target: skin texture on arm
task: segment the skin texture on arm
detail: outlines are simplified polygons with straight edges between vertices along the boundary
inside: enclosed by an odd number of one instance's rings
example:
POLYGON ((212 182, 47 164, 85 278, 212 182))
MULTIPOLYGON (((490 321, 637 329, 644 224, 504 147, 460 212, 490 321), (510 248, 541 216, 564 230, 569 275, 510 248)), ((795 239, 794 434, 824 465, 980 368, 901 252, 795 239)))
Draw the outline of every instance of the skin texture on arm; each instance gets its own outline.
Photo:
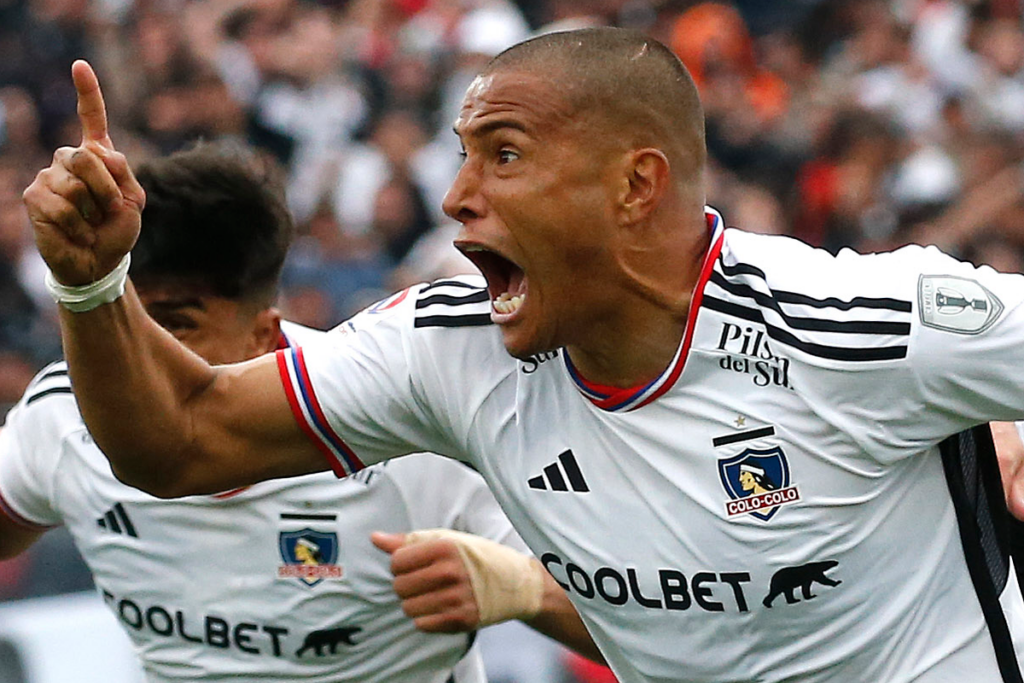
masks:
MULTIPOLYGON (((301 474, 326 469, 327 464, 294 421, 272 356, 235 366, 212 367, 163 330, 148 316, 130 284, 122 298, 84 313, 72 313, 61 307, 60 315, 65 353, 83 417, 119 479, 155 495, 165 497, 222 491, 269 478, 301 474)), ((23 195, 39 249, 58 282, 71 287, 95 281, 111 271, 137 240, 145 197, 124 156, 115 151, 107 132, 106 112, 97 78, 87 63, 79 61, 72 66, 84 139, 80 147, 58 149, 50 167, 41 171, 23 195)))
POLYGON ((0 510, 0 560, 6 560, 15 557, 26 550, 42 536, 43 532, 29 529, 16 523, 0 510))
POLYGON ((544 575, 544 593, 541 609, 536 616, 522 620, 531 628, 560 642, 580 654, 597 663, 606 664, 604 659, 565 592, 545 570, 544 575))
MULTIPOLYGON (((402 601, 403 610, 421 631, 445 633, 472 631, 486 625, 481 619, 481 607, 476 596, 469 571, 454 541, 449 539, 409 540, 406 534, 392 534, 376 532, 370 536, 375 546, 392 555, 391 569, 395 577, 393 588, 402 601)), ((551 576, 537 565, 543 584, 539 609, 534 615, 520 619, 535 630, 556 640, 593 661, 604 663, 603 658, 571 602, 551 576)), ((476 543, 499 548, 523 558, 517 551, 480 537, 472 537, 476 543)), ((501 571, 501 567, 492 565, 486 570, 501 571)), ((491 555, 495 561, 500 561, 503 555, 491 555)))

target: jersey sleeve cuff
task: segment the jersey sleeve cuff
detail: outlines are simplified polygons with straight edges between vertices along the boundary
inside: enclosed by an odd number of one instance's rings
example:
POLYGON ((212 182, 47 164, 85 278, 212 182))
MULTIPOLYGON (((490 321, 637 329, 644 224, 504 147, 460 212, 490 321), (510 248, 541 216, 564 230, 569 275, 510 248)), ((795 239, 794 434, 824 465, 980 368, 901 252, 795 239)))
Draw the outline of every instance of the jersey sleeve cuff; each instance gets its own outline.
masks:
POLYGON ((12 521, 17 526, 30 531, 39 532, 45 532, 60 525, 50 525, 37 523, 23 516, 16 511, 4 497, 2 491, 0 491, 0 513, 12 521))
POLYGON ((326 419, 312 386, 307 369, 302 349, 297 347, 276 351, 276 358, 283 387, 293 414, 301 430, 306 434, 325 457, 334 473, 339 477, 347 476, 364 468, 364 465, 354 452, 337 434, 326 419))

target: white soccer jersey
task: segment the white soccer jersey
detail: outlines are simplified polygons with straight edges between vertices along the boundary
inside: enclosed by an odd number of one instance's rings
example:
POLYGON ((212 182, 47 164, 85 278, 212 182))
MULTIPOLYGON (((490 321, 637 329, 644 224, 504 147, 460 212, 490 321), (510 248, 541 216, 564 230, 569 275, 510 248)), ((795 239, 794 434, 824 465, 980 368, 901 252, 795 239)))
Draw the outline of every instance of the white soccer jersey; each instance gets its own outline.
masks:
MULTIPOLYGON (((0 436, 0 510, 36 530, 66 524, 93 573, 99 590, 134 642, 150 681, 296 681, 328 683, 481 683, 487 679, 471 635, 422 634, 405 615, 392 588, 390 556, 370 544, 371 530, 399 532, 436 527, 453 528, 524 548, 480 478, 466 466, 439 456, 415 455, 366 470, 340 483, 329 473, 266 482, 228 494, 161 500, 119 483, 87 432, 74 401, 63 362, 45 369, 10 414, 0 436)), ((302 327, 286 326, 290 338, 302 334, 302 327)))
POLYGON ((791 240, 722 229, 720 216, 707 213, 713 239, 676 358, 660 377, 644 386, 619 391, 587 383, 562 349, 519 362, 505 352, 499 330, 489 323, 488 295, 480 278, 455 279, 412 288, 374 306, 337 329, 333 346, 278 353, 279 368, 297 417, 340 473, 424 447, 465 460, 480 470, 524 539, 574 602, 622 682, 960 683, 1020 680, 1017 661, 1024 629, 1024 605, 997 534, 1000 493, 991 494, 993 458, 974 457, 972 443, 937 448, 945 438, 986 420, 1024 417, 1024 279, 960 263, 932 248, 907 247, 889 255, 833 254, 791 240))

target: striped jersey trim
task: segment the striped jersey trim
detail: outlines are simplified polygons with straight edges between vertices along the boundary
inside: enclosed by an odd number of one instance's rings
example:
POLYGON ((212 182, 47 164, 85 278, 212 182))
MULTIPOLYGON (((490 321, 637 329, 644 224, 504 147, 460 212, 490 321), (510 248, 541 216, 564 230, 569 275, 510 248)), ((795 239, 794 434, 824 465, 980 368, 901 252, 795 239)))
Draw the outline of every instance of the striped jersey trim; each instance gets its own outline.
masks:
POLYGON ((346 476, 363 469, 364 465, 349 446, 340 438, 330 425, 317 399, 310 380, 301 348, 291 348, 275 351, 280 377, 290 406, 294 416, 300 427, 326 457, 336 475, 340 477, 346 476))
POLYGON ((74 390, 69 386, 57 386, 34 393, 26 398, 25 405, 30 405, 39 400, 48 396, 59 394, 72 395, 74 390))
POLYGON ((37 385, 48 379, 60 377, 69 377, 69 372, 65 363, 60 362, 49 366, 52 369, 44 369, 34 381, 33 384, 37 385))
POLYGON ((57 395, 73 395, 66 361, 56 361, 44 367, 37 374, 29 384, 24 394, 23 404, 27 406, 48 396, 57 395))
POLYGON ((13 509, 0 491, 0 513, 9 519, 17 526, 33 532, 44 532, 56 528, 60 525, 42 525, 31 521, 22 516, 13 509))
POLYGON ((714 271, 711 275, 711 281, 724 290, 738 297, 749 298, 763 308, 769 308, 775 311, 789 328, 812 331, 824 331, 848 334, 870 334, 909 335, 911 328, 910 322, 893 321, 837 320, 801 317, 787 314, 780 304, 780 298, 773 294, 766 294, 747 285, 729 281, 720 273, 714 271))
POLYGON ((907 344, 877 347, 842 347, 811 342, 800 339, 786 329, 767 323, 761 310, 745 307, 713 297, 709 296, 704 299, 704 306, 712 310, 763 325, 769 338, 811 355, 830 360, 849 361, 866 361, 897 360, 907 357, 908 349, 907 344))
MULTIPOLYGON (((912 312, 912 304, 908 301, 884 297, 855 297, 849 300, 842 300, 835 297, 820 299, 797 293, 779 290, 773 292, 773 296, 778 302, 805 305, 820 308, 830 307, 845 311, 855 308, 885 309, 900 312, 908 313, 912 312)), ((764 271, 752 265, 741 263, 729 265, 719 258, 719 264, 724 275, 731 277, 739 275, 752 275, 762 280, 767 284, 767 277, 764 271)))
POLYGON ((764 271, 750 264, 740 263, 728 265, 721 256, 710 280, 716 289, 704 297, 704 305, 709 309, 763 326, 770 339, 813 356, 830 360, 853 362, 897 360, 907 357, 911 323, 912 302, 886 297, 855 297, 845 300, 834 297, 817 298, 801 293, 771 289, 764 271), (798 315, 795 307, 805 307, 798 315), (832 309, 832 313, 824 314, 825 309, 832 309))
POLYGON ((491 306, 489 293, 485 287, 457 280, 442 280, 423 287, 419 292, 415 303, 414 324, 415 328, 446 327, 450 328, 487 326, 493 324, 490 316, 491 306))
POLYGON ((663 373, 647 384, 625 389, 619 389, 596 384, 588 381, 579 374, 567 352, 561 354, 569 374, 579 391, 597 407, 610 412, 625 412, 642 407, 654 401, 668 391, 682 374, 691 344, 697 315, 700 308, 704 290, 723 245, 724 223, 717 211, 706 206, 705 213, 708 228, 711 233, 711 245, 705 257, 700 274, 692 295, 683 337, 674 357, 663 373))

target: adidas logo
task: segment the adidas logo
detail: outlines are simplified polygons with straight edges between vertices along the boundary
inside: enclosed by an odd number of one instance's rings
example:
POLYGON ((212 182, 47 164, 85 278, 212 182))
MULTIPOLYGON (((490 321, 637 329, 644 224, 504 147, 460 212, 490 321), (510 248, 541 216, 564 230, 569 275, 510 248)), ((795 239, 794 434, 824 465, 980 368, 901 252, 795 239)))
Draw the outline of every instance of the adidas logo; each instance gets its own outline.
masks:
POLYGON ((118 534, 126 534, 130 537, 139 538, 135 528, 120 501, 114 505, 112 509, 107 512, 96 520, 98 526, 118 534))
POLYGON ((572 491, 580 493, 589 492, 589 488, 571 450, 566 450, 558 456, 558 461, 545 467, 542 474, 528 480, 529 487, 533 489, 559 491, 572 491))

